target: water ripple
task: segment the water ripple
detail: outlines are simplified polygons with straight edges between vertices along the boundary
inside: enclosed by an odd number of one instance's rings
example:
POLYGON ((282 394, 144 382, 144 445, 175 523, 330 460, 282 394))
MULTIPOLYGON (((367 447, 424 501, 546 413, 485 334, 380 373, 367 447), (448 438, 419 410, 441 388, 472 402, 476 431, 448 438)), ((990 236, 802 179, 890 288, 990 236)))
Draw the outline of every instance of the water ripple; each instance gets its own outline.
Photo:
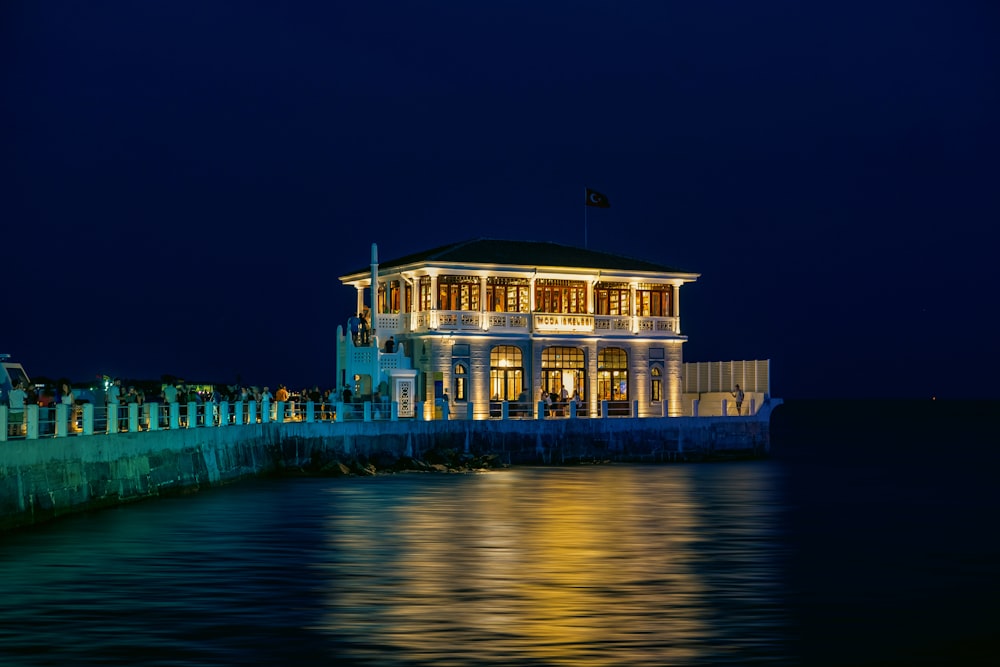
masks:
POLYGON ((780 466, 765 462, 709 466, 628 466, 518 469, 479 475, 403 475, 370 479, 263 481, 101 512, 6 536, 0 560, 7 592, 0 616, 0 662, 6 665, 85 664, 205 665, 319 663, 379 665, 618 665, 781 664, 790 663, 781 535, 780 466))

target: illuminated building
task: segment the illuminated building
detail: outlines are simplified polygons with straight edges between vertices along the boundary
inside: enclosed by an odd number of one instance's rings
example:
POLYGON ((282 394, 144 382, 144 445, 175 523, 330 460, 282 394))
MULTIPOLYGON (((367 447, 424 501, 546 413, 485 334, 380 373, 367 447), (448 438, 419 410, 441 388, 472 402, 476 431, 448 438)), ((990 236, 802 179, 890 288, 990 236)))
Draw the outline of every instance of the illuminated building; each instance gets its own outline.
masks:
POLYGON ((341 282, 357 289, 357 313, 369 313, 372 335, 367 345, 355 342, 347 326, 337 328, 338 386, 365 398, 377 392, 399 404, 399 417, 412 416, 421 404, 441 399, 447 389, 453 415, 479 419, 498 416, 498 406, 507 401, 513 415, 533 408, 544 391, 558 397, 565 386, 567 395, 579 391, 586 415, 601 416, 604 405, 611 415, 631 414, 636 408, 640 417, 682 414, 681 385, 683 335, 679 313, 680 286, 696 280, 700 274, 607 253, 546 242, 479 239, 451 244, 379 264, 374 244, 370 267, 340 276, 341 282), (385 342, 391 335, 399 349, 385 353, 385 342))

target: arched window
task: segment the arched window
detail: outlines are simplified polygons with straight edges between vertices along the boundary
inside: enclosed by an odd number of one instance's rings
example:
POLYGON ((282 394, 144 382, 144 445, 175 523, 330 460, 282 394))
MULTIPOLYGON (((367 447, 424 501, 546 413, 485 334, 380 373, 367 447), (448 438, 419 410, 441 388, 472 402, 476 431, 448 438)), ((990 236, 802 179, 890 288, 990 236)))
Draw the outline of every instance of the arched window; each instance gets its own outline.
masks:
POLYGON ((650 398, 651 402, 659 402, 663 400, 662 383, 663 370, 659 364, 653 364, 650 369, 650 398))
POLYGON ((627 401, 629 397, 628 376, 628 362, 626 350, 619 348, 606 348, 598 352, 598 400, 617 401, 627 401))
MULTIPOLYGON (((523 357, 522 352, 517 346, 495 346, 490 352, 490 399, 494 401, 517 401, 524 389, 523 382, 523 357)), ((522 398, 526 401, 531 399, 527 397, 522 398)))
POLYGON ((453 400, 457 402, 464 402, 468 400, 468 370, 464 363, 459 363, 454 365, 453 374, 453 400))
POLYGON ((578 348, 554 346, 546 348, 542 351, 541 363, 542 369, 542 387, 546 392, 560 395, 562 388, 566 388, 568 397, 572 397, 575 391, 579 392, 580 397, 586 401, 586 369, 584 351, 578 348))

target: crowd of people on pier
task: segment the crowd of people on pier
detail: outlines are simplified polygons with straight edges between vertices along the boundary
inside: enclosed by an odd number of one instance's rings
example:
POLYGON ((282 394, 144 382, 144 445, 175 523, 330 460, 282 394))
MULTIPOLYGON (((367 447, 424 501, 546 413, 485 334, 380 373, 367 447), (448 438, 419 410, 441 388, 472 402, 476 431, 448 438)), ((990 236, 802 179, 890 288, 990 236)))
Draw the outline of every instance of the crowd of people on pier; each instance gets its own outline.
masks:
MULTIPOLYGON (((107 409, 102 415, 121 432, 129 429, 130 404, 137 404, 143 417, 137 427, 145 431, 153 417, 142 409, 153 403, 160 405, 159 426, 166 427, 169 410, 162 407, 178 403, 182 423, 186 423, 189 404, 215 406, 212 412, 217 424, 219 417, 219 405, 225 402, 233 409, 238 402, 243 404, 243 419, 247 416, 250 402, 256 402, 258 419, 262 418, 260 411, 266 401, 270 420, 277 420, 278 405, 284 411, 280 418, 284 421, 297 421, 306 419, 307 404, 312 403, 314 420, 335 420, 337 402, 351 404, 372 401, 377 411, 388 413, 387 399, 375 392, 372 396, 356 396, 349 388, 321 390, 318 384, 292 392, 285 384, 279 384, 273 394, 269 386, 257 386, 240 384, 198 385, 181 381, 160 383, 159 391, 153 382, 124 384, 120 378, 106 378, 101 387, 74 385, 68 380, 30 384, 18 381, 0 397, 0 405, 7 407, 7 437, 25 436, 27 421, 27 405, 38 405, 40 410, 39 420, 51 433, 54 422, 54 407, 61 404, 68 406, 69 430, 73 432, 82 432, 82 406, 89 403, 107 409)), ((201 409, 199 419, 204 420, 205 411, 201 409)))
POLYGON ((569 394, 567 388, 563 385, 558 393, 554 392, 550 392, 543 388, 540 391, 539 401, 543 404, 545 415, 566 416, 570 414, 569 409, 570 402, 576 407, 576 414, 580 415, 585 412, 585 404, 578 390, 574 388, 573 395, 569 394))

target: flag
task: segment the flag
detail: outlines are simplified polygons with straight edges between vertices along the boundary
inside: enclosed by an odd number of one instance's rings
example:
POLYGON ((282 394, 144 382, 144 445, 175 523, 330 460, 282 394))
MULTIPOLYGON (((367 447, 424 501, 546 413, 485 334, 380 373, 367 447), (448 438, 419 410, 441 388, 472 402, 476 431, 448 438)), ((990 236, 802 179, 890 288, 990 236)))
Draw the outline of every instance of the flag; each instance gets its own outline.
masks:
POLYGON ((586 188, 586 205, 589 206, 603 208, 610 208, 610 204, 606 195, 593 190, 589 188, 586 188))

